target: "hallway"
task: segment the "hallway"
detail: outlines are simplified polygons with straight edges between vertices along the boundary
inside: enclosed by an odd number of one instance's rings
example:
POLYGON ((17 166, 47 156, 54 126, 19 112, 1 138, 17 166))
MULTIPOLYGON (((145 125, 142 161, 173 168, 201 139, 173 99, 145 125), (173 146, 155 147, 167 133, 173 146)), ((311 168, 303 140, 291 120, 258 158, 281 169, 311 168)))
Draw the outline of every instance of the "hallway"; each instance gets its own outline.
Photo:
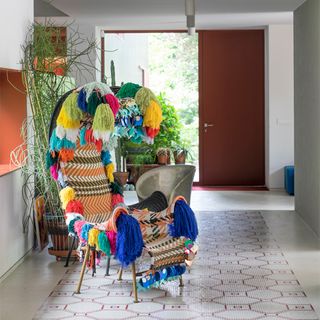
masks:
MULTIPOLYGON (((79 264, 72 265, 66 270, 61 262, 57 263, 45 251, 40 254, 33 253, 13 272, 0 285, 0 319, 31 319, 41 307, 35 319, 53 319, 68 318, 75 313, 80 316, 72 319, 115 319, 121 318, 146 319, 186 319, 185 308, 191 318, 201 319, 208 315, 210 319, 214 319, 212 314, 219 319, 259 319, 263 313, 273 315, 280 311, 281 315, 263 319, 317 319, 310 303, 320 315, 320 287, 315 286, 314 279, 320 279, 320 242, 303 222, 297 214, 293 212, 293 199, 282 192, 226 192, 193 191, 192 204, 198 215, 200 230, 200 251, 190 274, 185 275, 185 287, 183 292, 179 294, 177 284, 173 283, 159 289, 151 289, 157 294, 139 295, 144 301, 148 300, 148 304, 132 304, 130 293, 131 283, 124 281, 123 285, 107 285, 115 280, 116 266, 113 264, 111 278, 103 277, 104 260, 96 278, 87 275, 81 296, 60 300, 55 295, 72 296, 73 288, 78 277, 79 264), (81 306, 89 306, 89 313, 84 317, 86 310, 77 309, 76 299, 85 299, 81 306), (230 308, 249 308, 250 312, 244 310, 235 318, 230 308), (182 295, 173 303, 180 306, 178 311, 170 302, 170 295, 182 295), (252 290, 266 290, 261 293, 266 295, 252 297, 252 290), (117 307, 117 311, 107 309, 111 300, 117 307), (260 248, 251 248, 251 241, 259 241, 260 248), (238 268, 250 270, 254 273, 246 276, 245 271, 239 272, 238 268), (248 228, 255 228, 256 237, 247 232, 248 228), (166 308, 159 312, 162 301, 166 308), (228 313, 223 313, 221 306, 227 309, 228 313), (271 292, 277 292, 276 297, 270 296, 271 292), (239 298, 226 298, 235 294, 239 298), (114 292, 124 293, 120 297, 114 292), (206 292, 207 296, 201 296, 201 292, 206 292), (112 295, 118 296, 115 300, 111 299, 112 295), (237 209, 237 212, 223 212, 237 209), (200 291, 196 295, 189 292, 200 291)), ((131 192, 126 194, 126 200, 129 204, 135 201, 135 194, 131 192)))

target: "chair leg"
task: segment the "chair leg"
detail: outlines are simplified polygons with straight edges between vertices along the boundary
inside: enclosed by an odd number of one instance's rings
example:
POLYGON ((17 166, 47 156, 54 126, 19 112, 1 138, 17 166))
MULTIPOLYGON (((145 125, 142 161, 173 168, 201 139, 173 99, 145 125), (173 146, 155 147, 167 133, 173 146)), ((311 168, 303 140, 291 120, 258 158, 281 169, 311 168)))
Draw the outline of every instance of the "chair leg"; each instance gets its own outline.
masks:
POLYGON ((136 280, 136 271, 135 262, 133 262, 132 265, 132 269, 133 285, 134 301, 134 303, 138 303, 139 302, 138 299, 137 287, 136 280))
POLYGON ((72 243, 70 248, 69 249, 68 255, 66 261, 65 265, 64 266, 64 267, 68 267, 69 261, 72 253, 76 238, 74 235, 72 238, 72 243))
POLYGON ((93 247, 92 254, 92 276, 93 278, 96 272, 96 251, 95 247, 93 247))
POLYGON ((86 249, 85 258, 84 258, 80 275, 80 277, 75 294, 80 294, 80 291, 84 275, 85 269, 86 269, 86 265, 89 259, 90 253, 90 248, 88 244, 86 247, 86 249))
POLYGON ((182 275, 180 275, 179 278, 179 287, 184 287, 184 284, 182 275))
POLYGON ((110 269, 110 262, 111 258, 109 257, 107 257, 107 261, 106 270, 105 276, 109 276, 110 275, 109 271, 110 269))
POLYGON ((121 266, 118 272, 118 281, 121 281, 122 279, 123 269, 121 266))

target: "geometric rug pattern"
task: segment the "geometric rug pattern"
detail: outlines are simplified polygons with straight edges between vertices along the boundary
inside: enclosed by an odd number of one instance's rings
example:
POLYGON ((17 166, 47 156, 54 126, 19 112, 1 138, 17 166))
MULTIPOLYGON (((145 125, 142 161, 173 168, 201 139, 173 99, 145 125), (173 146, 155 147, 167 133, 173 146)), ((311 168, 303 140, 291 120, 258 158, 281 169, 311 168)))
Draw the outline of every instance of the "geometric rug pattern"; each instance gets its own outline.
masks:
POLYGON ((180 289, 177 282, 170 282, 160 288, 139 293, 140 304, 133 303, 131 277, 130 269, 124 273, 122 281, 117 281, 117 263, 113 260, 109 277, 105 277, 105 260, 101 264, 101 269, 97 269, 97 275, 92 278, 90 273, 85 275, 81 295, 73 295, 79 276, 80 264, 76 263, 66 270, 66 274, 54 289, 44 304, 33 319, 71 319, 75 320, 88 319, 138 319, 142 320, 153 319, 191 319, 248 320, 263 319, 267 320, 288 319, 300 320, 307 319, 319 319, 279 247, 270 233, 260 212, 198 212, 197 216, 200 233, 198 240, 199 252, 190 272, 183 275, 185 286, 180 289))

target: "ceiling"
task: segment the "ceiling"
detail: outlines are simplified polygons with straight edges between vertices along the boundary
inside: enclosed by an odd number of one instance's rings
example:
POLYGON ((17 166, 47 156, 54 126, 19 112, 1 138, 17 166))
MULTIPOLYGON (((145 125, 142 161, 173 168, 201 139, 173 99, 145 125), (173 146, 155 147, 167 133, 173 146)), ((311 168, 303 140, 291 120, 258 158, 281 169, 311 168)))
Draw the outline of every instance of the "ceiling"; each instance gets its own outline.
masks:
MULTIPOLYGON (((74 0, 50 0, 51 4, 72 18, 83 23, 93 24, 97 26, 108 26, 111 28, 123 28, 140 29, 144 26, 148 28, 165 26, 165 28, 173 28, 181 26, 185 27, 184 6, 184 0, 74 0)), ((196 0, 196 23, 198 28, 203 28, 217 26, 245 24, 250 25, 256 25, 272 23, 284 23, 292 21, 292 12, 306 0, 196 0)))

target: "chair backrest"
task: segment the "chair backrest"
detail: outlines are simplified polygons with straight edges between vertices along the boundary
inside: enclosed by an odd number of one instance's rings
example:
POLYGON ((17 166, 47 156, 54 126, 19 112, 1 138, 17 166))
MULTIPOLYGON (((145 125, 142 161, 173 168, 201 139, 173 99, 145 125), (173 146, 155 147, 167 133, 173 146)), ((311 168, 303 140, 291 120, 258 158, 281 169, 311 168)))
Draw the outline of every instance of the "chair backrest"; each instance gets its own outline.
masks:
POLYGON ((136 184, 136 189, 139 200, 143 200, 150 196, 154 191, 160 191, 164 193, 170 203, 179 195, 183 196, 190 204, 192 185, 196 169, 195 166, 189 165, 173 165, 171 166, 165 166, 156 168, 148 171, 141 176, 138 180, 136 184))
POLYGON ((60 162, 61 169, 65 183, 74 189, 76 194, 76 199, 81 201, 84 207, 84 215, 87 221, 99 223, 108 220, 111 215, 112 209, 112 196, 110 186, 101 159, 101 155, 97 150, 95 144, 91 143, 84 146, 77 146, 74 155, 74 159, 66 163, 60 162))

